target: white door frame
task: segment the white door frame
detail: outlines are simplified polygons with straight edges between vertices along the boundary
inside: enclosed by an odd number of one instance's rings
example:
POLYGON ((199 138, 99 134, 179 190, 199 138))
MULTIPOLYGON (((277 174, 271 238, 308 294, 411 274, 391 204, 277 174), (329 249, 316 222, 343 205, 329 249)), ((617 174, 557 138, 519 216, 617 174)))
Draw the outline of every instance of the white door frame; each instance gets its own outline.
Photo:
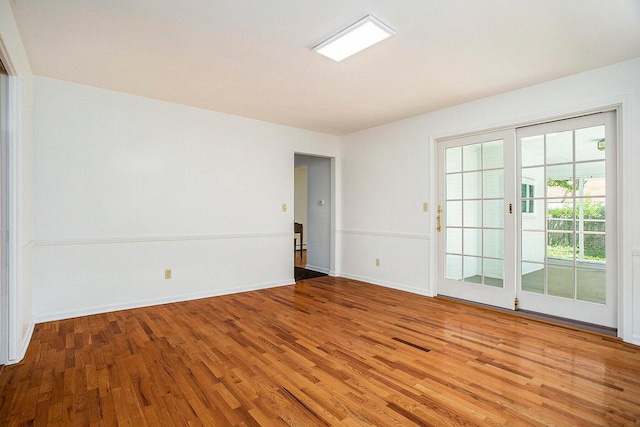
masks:
POLYGON ((0 58, 8 74, 2 76, 0 99, 0 121, 2 125, 0 170, 1 176, 1 188, 0 193, 2 208, 1 226, 2 236, 1 241, 2 258, 0 288, 0 363, 9 364, 18 362, 26 350, 27 343, 24 338, 30 338, 31 333, 23 334, 21 329, 22 301, 20 293, 21 275, 21 250, 18 242, 20 235, 19 210, 21 194, 19 178, 21 129, 20 122, 20 93, 21 85, 20 78, 9 56, 4 42, 0 36, 0 58))
MULTIPOLYGON (((563 107, 553 110, 547 114, 539 113, 513 119, 507 119, 482 127, 461 127, 457 130, 436 133, 429 135, 430 199, 431 206, 437 206, 437 145, 439 140, 520 127, 576 117, 583 115, 612 111, 616 112, 618 145, 617 162, 618 201, 617 206, 618 232, 618 256, 617 265, 611 267, 617 269, 618 277, 618 321, 617 336, 627 342, 640 344, 640 333, 633 335, 633 288, 631 235, 628 231, 632 220, 629 204, 631 199, 630 189, 631 175, 631 142, 626 140, 631 131, 631 96, 620 96, 576 106, 563 107)), ((437 260, 438 243, 436 227, 436 209, 430 209, 430 258, 429 263, 430 269, 428 295, 437 296, 437 283, 438 279, 437 260)))
MULTIPOLYGON (((329 256, 329 267, 327 272, 322 268, 315 269, 331 276, 336 276, 336 272, 339 268, 338 262, 339 258, 337 236, 337 198, 337 162, 336 157, 318 154, 313 154, 305 152, 294 151, 292 159, 293 163, 291 170, 294 171, 295 167, 295 160, 296 156, 302 156, 319 158, 329 161, 330 171, 330 199, 331 203, 330 218, 329 249, 328 258, 329 256)), ((294 189, 292 184, 292 199, 295 199, 294 189)), ((308 241, 305 247, 308 247, 308 241)))

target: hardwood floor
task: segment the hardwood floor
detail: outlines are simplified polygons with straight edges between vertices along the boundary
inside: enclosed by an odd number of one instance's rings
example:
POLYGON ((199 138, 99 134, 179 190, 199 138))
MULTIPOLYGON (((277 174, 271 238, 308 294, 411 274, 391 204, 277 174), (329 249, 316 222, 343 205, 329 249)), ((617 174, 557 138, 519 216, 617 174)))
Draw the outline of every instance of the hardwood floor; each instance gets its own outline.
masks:
POLYGON ((545 323, 455 301, 428 298, 345 279, 325 277, 265 290, 38 324, 25 359, 20 364, 6 367, 0 375, 0 425, 140 426, 197 425, 214 426, 269 426, 554 425, 640 425, 640 348, 614 338, 545 323))
POLYGON ((294 261, 294 266, 304 268, 306 265, 307 254, 307 250, 306 249, 304 250, 295 252, 294 261))

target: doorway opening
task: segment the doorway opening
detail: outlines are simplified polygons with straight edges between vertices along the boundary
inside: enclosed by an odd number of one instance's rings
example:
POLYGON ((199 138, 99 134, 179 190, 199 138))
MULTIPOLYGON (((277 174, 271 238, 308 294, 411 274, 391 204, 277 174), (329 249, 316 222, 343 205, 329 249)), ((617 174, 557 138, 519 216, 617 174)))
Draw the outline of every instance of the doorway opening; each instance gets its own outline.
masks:
POLYGON ((293 249, 295 277, 296 281, 329 274, 332 270, 334 246, 333 232, 334 228, 333 165, 332 159, 295 153, 294 158, 294 245, 293 249))

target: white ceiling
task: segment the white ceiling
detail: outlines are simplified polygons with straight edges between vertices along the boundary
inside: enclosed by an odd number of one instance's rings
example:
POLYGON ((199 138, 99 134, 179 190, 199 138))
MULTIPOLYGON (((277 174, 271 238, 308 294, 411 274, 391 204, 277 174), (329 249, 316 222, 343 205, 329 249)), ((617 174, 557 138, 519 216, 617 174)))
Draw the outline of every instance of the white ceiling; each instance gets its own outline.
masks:
POLYGON ((12 5, 33 71, 39 75, 296 127, 339 135, 638 57, 640 57, 640 0, 269 0, 12 0, 12 5), (393 28, 397 35, 338 64, 310 50, 313 46, 369 13, 393 28))

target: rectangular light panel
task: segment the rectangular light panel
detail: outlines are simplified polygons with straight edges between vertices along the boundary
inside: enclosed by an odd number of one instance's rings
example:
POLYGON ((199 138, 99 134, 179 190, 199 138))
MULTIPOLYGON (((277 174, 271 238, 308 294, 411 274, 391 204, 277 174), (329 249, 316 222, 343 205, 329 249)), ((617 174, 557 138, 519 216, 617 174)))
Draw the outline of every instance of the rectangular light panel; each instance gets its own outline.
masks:
POLYGON ((330 38, 314 47, 312 50, 327 57, 336 61, 340 61, 395 34, 393 30, 371 15, 368 15, 330 38))

